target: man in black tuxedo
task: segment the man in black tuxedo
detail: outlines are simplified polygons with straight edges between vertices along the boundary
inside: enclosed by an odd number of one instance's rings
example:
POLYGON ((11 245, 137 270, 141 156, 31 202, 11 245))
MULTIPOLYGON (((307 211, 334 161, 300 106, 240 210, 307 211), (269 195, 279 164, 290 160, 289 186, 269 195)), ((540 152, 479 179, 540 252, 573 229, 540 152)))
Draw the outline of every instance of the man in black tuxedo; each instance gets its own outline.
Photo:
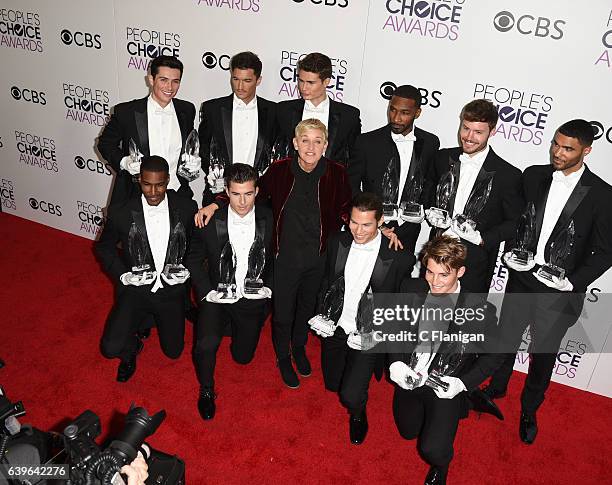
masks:
POLYGON ((274 226, 271 209, 262 205, 255 205, 258 177, 257 171, 249 165, 237 163, 229 167, 226 173, 226 191, 230 204, 217 211, 208 225, 195 230, 186 264, 191 273, 200 308, 196 331, 196 342, 193 355, 200 387, 198 406, 201 417, 206 420, 214 418, 215 412, 214 372, 217 351, 223 337, 226 324, 231 323, 232 342, 230 348, 234 362, 247 365, 253 358, 268 310, 268 299, 271 295, 273 250, 272 237, 274 226), (236 268, 233 282, 237 285, 235 298, 221 299, 216 289, 221 280, 220 261, 222 252, 229 243, 236 257, 236 268), (261 278, 265 286, 255 294, 245 291, 245 279, 248 275, 249 253, 256 239, 263 246, 265 259, 261 278))
POLYGON ((203 162, 203 171, 208 174, 209 185, 203 194, 202 207, 206 206, 214 200, 215 191, 213 182, 215 178, 209 166, 212 155, 225 165, 237 162, 255 167, 261 174, 270 162, 272 146, 275 138, 276 104, 256 95, 256 90, 261 82, 262 63, 256 54, 247 51, 236 54, 230 59, 230 81, 233 94, 205 101, 201 106, 201 120, 199 129, 200 143, 200 156, 203 162))
POLYGON ((379 229, 383 221, 381 199, 373 193, 361 193, 353 199, 349 225, 350 231, 338 232, 328 242, 325 274, 321 290, 323 296, 340 277, 344 279, 344 292, 341 312, 334 334, 323 339, 321 358, 323 375, 326 389, 340 394, 340 400, 349 412, 349 429, 350 441, 354 444, 361 444, 365 438, 368 430, 366 407, 370 379, 383 355, 360 350, 361 342, 356 320, 360 299, 370 290, 374 293, 392 293, 398 291, 401 281, 409 276, 416 260, 412 253, 390 249, 379 229))
POLYGON ((535 204, 535 238, 530 249, 536 257, 526 265, 517 264, 509 252, 503 257, 510 270, 501 316, 501 342, 508 353, 485 391, 490 397, 497 398, 505 395, 523 332, 529 323, 532 341, 530 366, 521 397, 521 414, 519 434, 522 441, 531 445, 535 439, 537 432, 536 412, 544 400, 551 378, 558 350, 567 329, 579 320, 587 288, 612 266, 612 213, 608 207, 612 198, 612 187, 597 176, 585 165, 584 158, 590 153, 594 134, 592 127, 586 120, 576 119, 565 123, 558 128, 551 143, 550 164, 527 167, 523 175, 523 186, 527 202, 535 204), (536 270, 550 260, 557 238, 569 230, 570 222, 574 229, 573 245, 568 256, 561 263, 566 272, 564 277, 543 278, 536 270))
POLYGON ((132 160, 129 151, 130 139, 135 142, 141 156, 157 155, 167 160, 170 168, 170 180, 168 188, 191 199, 193 194, 186 179, 177 174, 178 165, 183 161, 187 162, 186 168, 194 173, 200 170, 200 160, 197 155, 190 157, 183 153, 186 140, 193 128, 195 116, 195 107, 192 103, 175 98, 180 86, 183 70, 183 62, 172 56, 159 56, 150 63, 150 73, 147 77, 151 91, 149 96, 116 105, 109 121, 98 139, 97 147, 101 154, 113 168, 116 173, 116 178, 109 204, 115 205, 123 203, 139 192, 137 183, 133 181, 133 177, 139 174, 140 159, 132 160))
MULTIPOLYGON (((425 211, 428 222, 433 226, 430 239, 441 233, 459 238, 467 247, 466 266, 470 269, 462 279, 463 286, 475 292, 488 293, 498 253, 500 242, 515 238, 516 224, 524 207, 520 170, 499 157, 489 145, 489 138, 493 135, 498 119, 498 111, 491 101, 478 99, 467 104, 461 112, 459 133, 460 147, 444 149, 439 151, 430 174, 432 186, 436 188, 440 180, 450 169, 454 172, 454 191, 448 205, 449 216, 446 221, 436 218, 432 210, 425 211), (490 193, 483 208, 471 216, 476 224, 475 230, 467 224, 463 225, 449 219, 458 214, 464 214, 471 196, 487 185, 484 182, 492 175, 492 183, 490 193)), ((430 204, 436 207, 436 202, 432 196, 430 204)), ((432 190, 433 197, 436 190, 432 190)))
POLYGON ((298 61, 298 89, 302 98, 279 102, 277 109, 277 118, 278 136, 281 140, 285 140, 290 148, 295 128, 300 121, 313 118, 319 119, 326 127, 328 131, 328 145, 324 155, 329 159, 346 165, 350 159, 355 142, 361 131, 360 113, 358 109, 350 105, 338 102, 329 98, 326 90, 331 81, 333 73, 331 59, 322 53, 310 53, 298 61))
MULTIPOLYGON (((404 85, 396 88, 389 102, 387 111, 388 125, 359 136, 347 169, 353 194, 357 194, 361 191, 375 193, 384 198, 383 193, 386 188, 382 180, 391 162, 393 166, 394 181, 398 189, 397 200, 392 201, 399 205, 401 201, 425 203, 429 201, 431 189, 431 181, 427 176, 433 165, 440 143, 437 136, 414 126, 414 121, 421 115, 421 103, 422 97, 418 89, 410 85, 404 85), (425 184, 417 200, 410 200, 411 190, 417 180, 425 184)), ((392 229, 397 234, 405 249, 414 252, 416 241, 420 231, 422 218, 411 222, 400 219, 392 221, 386 220, 385 226, 392 229)))
POLYGON ((173 246, 181 242, 180 246, 188 243, 193 227, 193 217, 197 207, 194 201, 177 195, 174 191, 166 189, 170 179, 168 163, 159 156, 143 157, 140 166, 139 184, 142 195, 133 197, 127 202, 109 207, 105 226, 100 238, 95 244, 95 251, 104 269, 116 285, 115 302, 107 321, 101 341, 101 348, 104 356, 121 358, 116 380, 124 383, 134 374, 136 367, 136 357, 142 348, 142 343, 137 334, 139 321, 151 313, 157 326, 162 351, 171 359, 179 358, 184 346, 185 282, 190 274, 184 269, 178 274, 168 274, 164 271, 166 264, 180 262, 172 260, 173 246), (122 251, 118 252, 117 243, 121 243, 122 251))
POLYGON ((424 484, 445 484, 449 465, 454 453, 453 444, 460 419, 468 415, 468 391, 476 389, 493 371, 498 360, 494 354, 485 353, 496 348, 490 336, 496 323, 495 307, 486 302, 486 295, 470 293, 459 280, 466 272, 466 247, 455 238, 442 235, 424 244, 421 261, 425 270, 425 279, 407 279, 402 282, 400 291, 407 300, 408 308, 420 311, 420 316, 410 321, 394 322, 383 328, 392 334, 404 329, 415 337, 411 342, 387 342, 387 349, 390 353, 390 379, 396 383, 393 402, 393 412, 396 425, 402 437, 409 440, 418 439, 418 449, 424 460, 431 465, 424 484), (455 369, 438 378, 448 386, 447 390, 430 386, 429 375, 440 368, 439 364, 452 359, 458 355, 463 355, 455 369), (460 340, 451 340, 451 336, 461 336, 468 339, 463 349, 460 340))

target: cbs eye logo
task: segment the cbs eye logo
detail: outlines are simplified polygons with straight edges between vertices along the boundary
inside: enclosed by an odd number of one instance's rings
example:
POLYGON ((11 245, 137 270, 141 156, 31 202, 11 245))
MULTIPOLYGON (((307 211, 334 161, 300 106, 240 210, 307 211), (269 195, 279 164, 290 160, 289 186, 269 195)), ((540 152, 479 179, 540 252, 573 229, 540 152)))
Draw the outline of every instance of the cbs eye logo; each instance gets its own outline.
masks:
POLYGON ((218 66, 223 70, 228 71, 230 70, 230 56, 223 54, 217 57, 213 52, 207 51, 202 56, 202 64, 208 69, 213 69, 218 66))
POLYGON ((606 129, 602 123, 598 121, 589 121, 592 127, 594 132, 594 140, 597 140, 605 136, 606 142, 612 143, 612 126, 606 129))
MULTIPOLYGON (((310 0, 310 2, 316 5, 335 6, 342 8, 344 8, 348 6, 349 2, 349 0, 310 0)), ((303 3, 306 1, 304 0, 293 0, 294 3, 303 3)))
POLYGON ((10 89, 11 94, 14 99, 18 101, 22 100, 28 102, 35 104, 46 105, 45 93, 40 91, 33 90, 25 88, 20 88, 16 86, 12 86, 10 89))
POLYGON ((100 34, 93 34, 86 32, 75 31, 74 33, 67 29, 63 29, 60 34, 60 37, 63 43, 68 46, 73 44, 79 47, 84 47, 88 48, 101 49, 102 45, 100 39, 101 38, 100 34))
POLYGON ((81 170, 87 169, 88 171, 93 172, 110 176, 112 174, 107 163, 104 163, 98 160, 86 159, 79 155, 77 155, 74 160, 75 166, 81 170))
POLYGON ((506 11, 502 11, 497 14, 494 19, 494 25, 497 30, 501 32, 506 32, 512 29, 515 23, 514 16, 510 12, 506 11))
MULTIPOLYGON (((439 96, 443 93, 439 90, 435 90, 429 91, 428 89, 420 87, 418 88, 422 98, 421 101, 421 106, 428 106, 431 108, 438 108, 440 105, 440 100, 439 96)), ((383 99, 390 100, 393 94, 397 87, 395 83, 390 81, 386 81, 381 84, 379 89, 379 93, 383 99)))
POLYGON ((52 204, 45 201, 39 201, 31 196, 28 201, 30 206, 33 210, 39 210, 46 213, 58 216, 62 216, 61 207, 56 204, 52 204))

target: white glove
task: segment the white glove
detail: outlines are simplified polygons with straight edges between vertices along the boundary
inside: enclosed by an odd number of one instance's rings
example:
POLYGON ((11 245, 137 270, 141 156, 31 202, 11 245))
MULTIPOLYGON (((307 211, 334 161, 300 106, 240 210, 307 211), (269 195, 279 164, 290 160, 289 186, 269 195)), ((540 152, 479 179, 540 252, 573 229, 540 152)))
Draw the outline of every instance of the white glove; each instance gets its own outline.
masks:
POLYGON ((508 267, 514 270, 519 272, 528 271, 532 269, 536 264, 533 258, 527 265, 523 265, 515 262, 512 260, 510 251, 503 254, 503 260, 508 267))
POLYGON ((479 231, 474 229, 468 224, 464 225, 466 230, 462 230, 456 220, 453 220, 451 228, 459 237, 465 240, 470 242, 475 245, 480 245, 482 238, 479 231))
POLYGON ((217 171, 211 167, 207 176, 207 181, 210 188, 211 192, 215 194, 220 193, 225 189, 223 188, 216 188, 216 181, 222 179, 224 175, 223 170, 217 171))
POLYGON ((391 364, 389 368, 390 372, 390 379, 394 382, 400 387, 406 390, 410 390, 415 388, 421 386, 424 381, 420 375, 418 374, 406 364, 400 361, 396 361, 391 364), (407 382, 408 378, 412 379, 418 383, 415 387, 410 387, 407 382))
POLYGON ((451 224, 451 218, 447 215, 446 219, 437 217, 437 212, 435 212, 431 209, 425 209, 425 217, 431 226, 439 228, 444 229, 448 228, 451 224))
POLYGON ((173 273, 168 274, 168 275, 164 272, 162 272, 161 277, 167 284, 172 286, 182 284, 191 276, 189 272, 186 268, 183 272, 179 274, 173 273))
POLYGON ((240 298, 237 296, 234 298, 220 298, 224 294, 215 290, 211 290, 205 297, 206 301, 211 303, 230 304, 237 302, 240 298))
POLYGON ((247 294, 244 290, 242 296, 246 299, 255 300, 259 300, 269 298, 271 298, 272 294, 272 290, 269 288, 264 286, 259 290, 257 294, 247 294))
POLYGON ((120 168, 121 168, 127 171, 132 175, 136 175, 140 173, 141 156, 136 161, 130 156, 124 156, 120 162, 120 168))
POLYGON ((467 390, 463 382, 459 378, 450 376, 441 376, 439 379, 444 382, 448 383, 450 388, 446 391, 439 389, 434 389, 435 394, 440 398, 445 399, 452 399, 461 392, 467 390))
POLYGON ((347 342, 348 347, 352 349, 360 351, 363 350, 368 350, 374 347, 374 344, 372 340, 372 333, 364 334, 363 335, 356 332, 352 332, 348 337, 347 342))
POLYGON ((195 173, 201 169, 201 158, 196 155, 190 155, 183 153, 181 157, 181 161, 185 162, 184 168, 190 172, 195 173))
POLYGON ((573 284, 565 277, 561 280, 555 277, 554 276, 552 281, 542 277, 536 272, 533 272, 532 275, 539 281, 549 287, 561 291, 573 291, 573 284))
POLYGON ((133 286, 144 286, 153 283, 155 280, 157 275, 155 271, 150 272, 146 272, 140 275, 136 275, 131 272, 127 272, 121 275, 120 278, 121 283, 126 286, 130 285, 133 286))
POLYGON ((308 320, 308 324, 315 333, 324 338, 334 335, 337 325, 333 321, 329 320, 321 314, 318 314, 308 320))

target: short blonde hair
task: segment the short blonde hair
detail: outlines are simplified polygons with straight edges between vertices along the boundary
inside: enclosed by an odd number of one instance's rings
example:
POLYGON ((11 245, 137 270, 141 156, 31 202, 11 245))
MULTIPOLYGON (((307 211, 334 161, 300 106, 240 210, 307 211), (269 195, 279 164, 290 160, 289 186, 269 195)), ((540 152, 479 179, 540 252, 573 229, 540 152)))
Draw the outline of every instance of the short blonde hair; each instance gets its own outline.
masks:
POLYGON ((297 138, 301 136, 305 132, 309 130, 319 130, 323 133, 325 142, 329 141, 328 140, 328 132, 326 127, 320 120, 313 118, 309 118, 311 119, 306 119, 297 124, 295 131, 295 137, 297 138))
POLYGON ((424 267, 426 267, 429 259, 447 268, 459 270, 463 265, 464 267, 467 254, 467 250, 466 246, 454 237, 447 235, 441 235, 429 241, 423 247, 421 257, 421 261, 424 267))

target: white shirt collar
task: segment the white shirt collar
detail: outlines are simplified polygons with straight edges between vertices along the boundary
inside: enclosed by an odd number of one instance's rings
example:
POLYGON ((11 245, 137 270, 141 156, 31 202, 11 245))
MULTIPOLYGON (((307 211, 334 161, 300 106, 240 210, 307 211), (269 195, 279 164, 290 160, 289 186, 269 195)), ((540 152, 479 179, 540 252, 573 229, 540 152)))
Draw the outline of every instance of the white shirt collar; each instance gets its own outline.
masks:
POLYGON ((234 224, 238 223, 239 224, 251 224, 255 219, 255 207, 253 207, 243 218, 233 210, 231 206, 228 205, 228 218, 230 223, 234 224))
POLYGON ((141 195, 141 200, 144 210, 149 214, 154 214, 159 213, 168 212, 168 198, 166 194, 163 200, 156 206, 149 205, 144 195, 141 195))
POLYGON ((153 97, 153 96, 149 94, 147 104, 148 102, 148 109, 152 110, 151 112, 155 113, 174 114, 175 110, 172 99, 164 109, 159 104, 153 97))
POLYGON ((305 100, 305 108, 310 111, 321 112, 323 112, 328 109, 329 105, 329 98, 330 97, 326 96, 325 100, 321 102, 318 106, 314 106, 314 104, 309 100, 305 100))
POLYGON ((397 134, 392 132, 391 135, 393 141, 398 142, 406 142, 410 141, 412 142, 416 141, 416 138, 414 134, 414 129, 412 129, 408 134, 404 135, 400 134, 402 133, 397 134))
POLYGON ((561 170, 557 170, 553 172, 553 180, 560 181, 567 185, 571 185, 575 184, 580 177, 581 177, 585 170, 585 165, 583 164, 581 168, 576 171, 569 174, 570 175, 565 175, 561 170))
POLYGON ((483 150, 472 156, 467 155, 469 154, 462 153, 459 158, 460 161, 469 165, 482 165, 489 153, 490 149, 490 145, 488 144, 483 150))
POLYGON ((239 98, 234 94, 233 97, 233 108, 244 109, 256 109, 257 107, 257 96, 254 96, 253 98, 248 104, 244 103, 244 101, 239 98))
POLYGON ((381 231, 377 229, 377 234, 372 240, 368 242, 363 244, 359 244, 353 240, 351 247, 357 249, 367 251, 376 251, 380 248, 381 238, 381 231))

